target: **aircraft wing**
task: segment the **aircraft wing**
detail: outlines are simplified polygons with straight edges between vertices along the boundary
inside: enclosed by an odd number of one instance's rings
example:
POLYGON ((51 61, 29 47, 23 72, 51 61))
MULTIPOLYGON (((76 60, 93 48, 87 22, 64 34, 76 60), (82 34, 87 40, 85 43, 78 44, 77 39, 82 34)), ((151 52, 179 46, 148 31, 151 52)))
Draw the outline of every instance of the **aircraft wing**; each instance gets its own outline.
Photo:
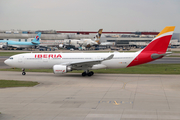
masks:
POLYGON ((109 60, 113 58, 114 54, 111 54, 111 55, 104 59, 88 60, 84 61, 71 62, 67 63, 63 63, 63 65, 68 65, 69 66, 70 65, 74 67, 83 67, 83 66, 87 67, 91 67, 96 64, 100 64, 102 61, 109 60))

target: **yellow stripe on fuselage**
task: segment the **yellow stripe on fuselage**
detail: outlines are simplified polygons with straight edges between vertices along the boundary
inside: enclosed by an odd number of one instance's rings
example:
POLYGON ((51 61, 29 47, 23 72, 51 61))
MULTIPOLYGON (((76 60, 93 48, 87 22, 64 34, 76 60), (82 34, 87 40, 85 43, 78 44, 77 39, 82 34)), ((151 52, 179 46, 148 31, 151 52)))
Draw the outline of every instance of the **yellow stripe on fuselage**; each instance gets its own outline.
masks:
POLYGON ((168 26, 164 28, 156 37, 157 37, 165 33, 174 31, 175 27, 176 26, 168 26))

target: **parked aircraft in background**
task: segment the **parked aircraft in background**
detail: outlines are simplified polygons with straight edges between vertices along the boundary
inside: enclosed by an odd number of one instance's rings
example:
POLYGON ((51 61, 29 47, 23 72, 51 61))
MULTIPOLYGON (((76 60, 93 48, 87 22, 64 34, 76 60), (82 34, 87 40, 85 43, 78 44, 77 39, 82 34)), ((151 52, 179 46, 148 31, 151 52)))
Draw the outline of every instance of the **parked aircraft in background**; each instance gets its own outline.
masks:
POLYGON ((110 46, 112 46, 116 44, 113 42, 102 42, 98 45, 110 46))
POLYGON ((172 52, 167 52, 167 49, 173 33, 175 26, 167 26, 143 49, 137 52, 132 53, 121 53, 117 52, 111 53, 31 53, 19 54, 11 56, 10 58, 4 61, 4 63, 10 66, 18 68, 22 68, 22 75, 25 75, 25 69, 36 69, 49 68, 53 68, 54 73, 57 74, 61 74, 69 72, 67 71, 78 70, 84 70, 84 71, 81 76, 87 76, 85 75, 91 76, 95 73, 94 72, 89 70, 99 69, 118 68, 124 68, 134 66, 145 63, 153 61, 157 59, 159 59, 171 53, 172 52))
POLYGON ((38 46, 40 44, 40 40, 41 34, 40 31, 31 42, 20 42, 9 40, 0 40, 0 44, 3 46, 0 46, 2 48, 6 47, 17 48, 21 48, 19 49, 26 48, 30 48, 38 46))
POLYGON ((65 47, 74 48, 90 48, 92 46, 100 44, 99 43, 99 42, 102 32, 103 29, 99 29, 99 30, 94 39, 79 39, 81 40, 73 39, 66 39, 65 38, 64 43, 60 44, 59 47, 61 48, 65 47))

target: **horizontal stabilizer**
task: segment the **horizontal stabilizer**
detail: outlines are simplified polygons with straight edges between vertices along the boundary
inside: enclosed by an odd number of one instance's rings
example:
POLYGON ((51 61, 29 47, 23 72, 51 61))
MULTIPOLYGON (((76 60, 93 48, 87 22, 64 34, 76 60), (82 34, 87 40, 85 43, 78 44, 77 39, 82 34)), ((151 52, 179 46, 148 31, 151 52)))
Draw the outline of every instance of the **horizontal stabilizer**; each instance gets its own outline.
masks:
POLYGON ((172 52, 167 52, 163 54, 152 54, 151 57, 153 59, 157 59, 163 57, 167 55, 172 54, 172 52))

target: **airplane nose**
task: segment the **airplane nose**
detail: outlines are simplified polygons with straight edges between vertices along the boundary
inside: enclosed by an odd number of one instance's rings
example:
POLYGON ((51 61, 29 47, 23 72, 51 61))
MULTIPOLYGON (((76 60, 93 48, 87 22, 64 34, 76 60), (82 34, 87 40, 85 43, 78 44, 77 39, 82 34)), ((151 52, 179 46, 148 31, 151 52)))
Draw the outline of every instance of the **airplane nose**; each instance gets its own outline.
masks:
POLYGON ((9 60, 8 59, 3 62, 7 65, 8 65, 9 61, 8 63, 9 60))

